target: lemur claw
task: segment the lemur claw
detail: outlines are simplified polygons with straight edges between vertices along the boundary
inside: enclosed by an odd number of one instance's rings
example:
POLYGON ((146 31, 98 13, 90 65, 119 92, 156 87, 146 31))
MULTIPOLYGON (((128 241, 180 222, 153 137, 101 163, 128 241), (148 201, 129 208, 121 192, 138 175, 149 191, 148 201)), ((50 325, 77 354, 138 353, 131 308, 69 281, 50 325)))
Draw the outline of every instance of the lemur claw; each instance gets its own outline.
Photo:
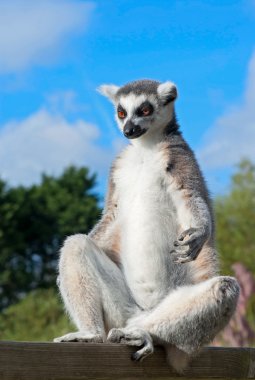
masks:
POLYGON ((153 353, 154 350, 151 336, 145 331, 141 329, 131 328, 118 329, 114 328, 115 329, 111 329, 108 335, 107 340, 113 343, 120 343, 132 346, 142 347, 137 351, 131 354, 131 359, 135 361, 142 361, 144 358, 153 353))
POLYGON ((193 228, 189 228, 181 233, 178 238, 176 242, 174 242, 178 244, 176 245, 184 245, 189 241, 192 239, 193 240, 192 238, 198 230, 199 229, 193 228), (186 238, 189 237, 189 239, 186 238))
POLYGON ((170 252, 175 256, 174 261, 176 263, 182 263, 180 264, 186 263, 192 261, 196 259, 201 249, 204 242, 204 233, 199 229, 193 228, 184 231, 180 234, 178 238, 174 243, 175 249, 170 252))

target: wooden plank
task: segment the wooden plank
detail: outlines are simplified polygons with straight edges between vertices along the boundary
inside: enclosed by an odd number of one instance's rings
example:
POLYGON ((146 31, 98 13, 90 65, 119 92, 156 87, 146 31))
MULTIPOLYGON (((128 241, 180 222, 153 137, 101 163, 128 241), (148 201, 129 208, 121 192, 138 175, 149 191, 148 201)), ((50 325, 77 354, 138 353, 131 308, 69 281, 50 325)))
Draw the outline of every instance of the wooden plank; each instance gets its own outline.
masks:
POLYGON ((249 367, 248 378, 255 378, 255 349, 253 348, 254 349, 250 349, 250 363, 249 367))
MULTIPOLYGON (((166 363, 163 349, 157 347, 154 354, 141 363, 135 363, 130 360, 131 348, 123 345, 107 344, 63 343, 39 343, 17 342, 0 342, 0 380, 87 380, 92 379, 105 380, 124 379, 128 380, 141 379, 175 379, 179 378, 166 363)), ((200 355, 192 363, 191 367, 187 370, 182 378, 207 379, 213 378, 224 379, 241 379, 255 378, 255 349, 249 348, 204 348, 200 355)))

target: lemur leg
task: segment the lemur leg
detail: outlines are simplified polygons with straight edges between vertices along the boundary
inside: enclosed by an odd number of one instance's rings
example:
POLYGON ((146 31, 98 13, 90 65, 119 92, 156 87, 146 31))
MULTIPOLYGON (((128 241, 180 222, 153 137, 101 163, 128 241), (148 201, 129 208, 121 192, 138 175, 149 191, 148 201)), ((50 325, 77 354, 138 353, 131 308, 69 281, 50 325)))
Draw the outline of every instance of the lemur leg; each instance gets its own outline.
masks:
POLYGON ((130 294, 126 285, 122 272, 96 244, 93 240, 85 235, 78 234, 67 238, 62 249, 60 254, 59 271, 59 287, 67 310, 74 322, 78 328, 78 332, 71 333, 55 339, 56 342, 67 341, 90 341, 99 342, 104 340, 105 336, 105 326, 113 327, 119 327, 124 326, 126 322, 136 311, 137 307, 130 294))
MULTIPOLYGON (((226 276, 217 276, 198 284, 180 287, 168 294, 164 300, 151 311, 144 312, 128 321, 127 325, 124 329, 120 329, 122 335, 127 335, 135 329, 141 329, 146 331, 153 339, 154 343, 165 345, 170 350, 177 347, 179 360, 175 361, 175 354, 171 361, 171 353, 169 350, 169 360, 171 365, 180 373, 187 364, 187 360, 190 355, 194 354, 205 344, 209 343, 222 328, 227 324, 235 309, 239 293, 239 287, 237 282, 234 278, 226 276)), ((116 341, 113 337, 118 335, 115 330, 113 335, 109 332, 109 340, 116 341)), ((135 359, 142 359, 139 356, 135 359)))

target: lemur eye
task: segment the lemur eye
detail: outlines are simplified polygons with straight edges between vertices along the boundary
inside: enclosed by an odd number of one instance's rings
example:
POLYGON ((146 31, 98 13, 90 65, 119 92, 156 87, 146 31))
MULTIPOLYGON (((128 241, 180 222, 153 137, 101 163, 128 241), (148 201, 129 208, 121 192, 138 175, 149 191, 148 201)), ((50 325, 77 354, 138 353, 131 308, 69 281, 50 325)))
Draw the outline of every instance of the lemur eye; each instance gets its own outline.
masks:
POLYGON ((139 107, 138 108, 136 111, 137 116, 142 117, 150 116, 153 112, 154 109, 151 103, 147 101, 146 101, 139 107))
POLYGON ((118 116, 120 119, 124 119, 126 116, 126 112, 119 104, 117 111, 118 116))
POLYGON ((147 116, 150 115, 151 111, 152 110, 148 107, 144 107, 143 106, 142 111, 143 116, 147 116))
POLYGON ((122 119, 126 118, 125 117, 125 112, 123 111, 118 111, 118 117, 122 119))

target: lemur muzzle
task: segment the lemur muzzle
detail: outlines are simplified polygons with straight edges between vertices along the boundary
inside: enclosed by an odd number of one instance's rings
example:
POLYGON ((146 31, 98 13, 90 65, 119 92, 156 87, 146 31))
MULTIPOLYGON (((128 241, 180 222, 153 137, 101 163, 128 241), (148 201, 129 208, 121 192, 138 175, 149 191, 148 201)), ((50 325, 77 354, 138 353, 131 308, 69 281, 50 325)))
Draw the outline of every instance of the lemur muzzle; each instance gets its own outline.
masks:
POLYGON ((139 125, 137 125, 130 121, 128 121, 124 127, 123 132, 125 137, 132 139, 137 138, 144 134, 146 131, 146 129, 142 129, 139 125))

